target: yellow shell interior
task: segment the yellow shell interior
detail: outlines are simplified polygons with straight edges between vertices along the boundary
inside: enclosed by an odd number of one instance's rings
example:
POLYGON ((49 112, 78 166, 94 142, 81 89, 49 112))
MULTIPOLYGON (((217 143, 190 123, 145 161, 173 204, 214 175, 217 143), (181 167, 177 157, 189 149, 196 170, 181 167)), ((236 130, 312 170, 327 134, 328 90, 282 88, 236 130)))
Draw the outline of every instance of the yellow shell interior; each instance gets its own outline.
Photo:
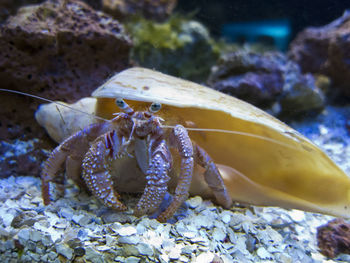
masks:
MULTIPOLYGON (((205 95, 208 88, 186 81, 175 78, 149 70, 134 68, 132 73, 127 69, 127 77, 118 79, 118 74, 92 94, 98 98, 96 110, 97 115, 107 118, 112 118, 112 113, 120 111, 115 105, 114 98, 119 97, 128 98, 128 91, 132 100, 126 101, 136 110, 146 110, 151 103, 144 101, 143 95, 137 100, 137 92, 148 92, 147 101, 151 101, 152 90, 155 85, 155 100, 163 103, 162 108, 157 114, 165 120, 164 125, 182 124, 186 127, 217 129, 246 133, 247 134, 235 134, 213 131, 189 131, 190 137, 209 153, 219 167, 230 194, 234 200, 257 205, 268 205, 300 209, 346 217, 349 217, 350 195, 350 178, 321 150, 307 139, 291 128, 251 105, 236 99, 212 90, 207 92, 217 98, 212 100, 205 95), (156 91, 160 86, 165 89, 174 84, 176 87, 180 87, 190 94, 193 101, 199 100, 207 103, 205 107, 195 103, 170 103, 166 101, 175 99, 170 96, 163 102, 156 91), (133 76, 139 76, 138 81, 127 79, 133 76)), ((198 183, 191 188, 192 193, 202 192, 206 187, 201 173, 196 170, 194 181, 198 183)))

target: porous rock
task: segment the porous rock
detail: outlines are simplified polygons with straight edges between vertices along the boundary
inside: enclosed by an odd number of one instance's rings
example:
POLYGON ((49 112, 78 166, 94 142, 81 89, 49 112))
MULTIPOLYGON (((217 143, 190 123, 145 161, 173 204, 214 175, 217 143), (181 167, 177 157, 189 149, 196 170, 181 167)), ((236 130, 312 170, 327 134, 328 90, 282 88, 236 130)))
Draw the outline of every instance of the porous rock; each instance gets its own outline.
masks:
POLYGON ((270 110, 272 114, 281 116, 292 117, 299 116, 309 111, 320 111, 324 106, 324 96, 322 91, 316 86, 314 77, 309 74, 302 74, 297 64, 292 61, 288 60, 286 56, 281 53, 275 52, 267 52, 263 54, 246 51, 235 52, 223 54, 217 64, 214 66, 207 82, 209 86, 215 89, 239 98, 266 110, 270 110))
POLYGON ((317 242, 322 254, 330 258, 335 258, 338 254, 343 253, 350 254, 350 224, 346 222, 342 218, 338 218, 328 222, 328 223, 317 228, 317 242))
POLYGON ((342 17, 338 18, 329 24, 321 27, 309 27, 299 33, 290 46, 289 57, 299 64, 303 72, 319 73, 324 74, 330 77, 333 83, 333 87, 339 89, 347 95, 350 96, 350 66, 349 62, 350 56, 350 11, 345 11, 342 17))
POLYGON ((18 9, 19 8, 24 5, 39 3, 39 2, 43 2, 45 0, 2 0, 0 3, 0 23, 4 22, 10 15, 14 15, 18 9))
MULTIPOLYGON (((127 67, 128 63, 128 55, 131 44, 129 37, 124 33, 123 27, 119 22, 104 14, 95 11, 86 4, 79 1, 60 1, 50 0, 38 5, 28 6, 20 8, 15 16, 10 16, 0 28, 0 68, 1 88, 16 90, 42 96, 54 100, 72 101, 88 95, 110 75, 127 67)), ((22 96, 1 92, 0 100, 2 106, 0 110, 1 117, 0 128, 0 139, 9 141, 16 139, 41 138, 45 132, 34 122, 34 113, 41 101, 22 96)), ((18 170, 20 166, 36 171, 35 165, 40 164, 43 157, 38 154, 29 153, 21 156, 20 165, 17 157, 12 166, 0 167, 7 173, 0 173, 4 178, 18 170), (40 159, 35 161, 34 156, 40 159)), ((2 163, 6 164, 10 161, 5 159, 2 163)), ((42 144, 35 147, 42 148, 42 144)))

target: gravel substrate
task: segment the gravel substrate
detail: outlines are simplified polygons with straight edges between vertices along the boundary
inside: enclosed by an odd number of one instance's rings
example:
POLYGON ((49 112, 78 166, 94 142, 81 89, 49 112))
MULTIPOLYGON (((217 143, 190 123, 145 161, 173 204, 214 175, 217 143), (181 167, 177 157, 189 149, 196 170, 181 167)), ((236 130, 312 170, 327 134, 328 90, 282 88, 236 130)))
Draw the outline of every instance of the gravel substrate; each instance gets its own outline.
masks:
MULTIPOLYGON (((350 256, 344 254, 332 260, 328 260, 318 252, 316 241, 316 228, 334 218, 333 217, 299 211, 268 207, 267 208, 234 206, 231 210, 227 210, 199 197, 190 198, 177 214, 178 222, 162 223, 148 217, 134 218, 131 208, 125 212, 115 212, 107 209, 94 198, 80 191, 70 182, 66 183, 64 197, 57 195, 56 200, 46 207, 42 202, 39 178, 30 177, 11 177, 0 181, 0 262, 146 262, 303 262, 350 262, 350 256)), ((315 122, 292 123, 293 127, 302 132, 322 148, 349 174, 350 170, 349 157, 350 153, 348 132, 346 128, 346 116, 350 116, 350 109, 329 107, 326 112, 317 118, 315 122)), ((137 200, 135 196, 124 195, 124 202, 132 208, 137 200)))

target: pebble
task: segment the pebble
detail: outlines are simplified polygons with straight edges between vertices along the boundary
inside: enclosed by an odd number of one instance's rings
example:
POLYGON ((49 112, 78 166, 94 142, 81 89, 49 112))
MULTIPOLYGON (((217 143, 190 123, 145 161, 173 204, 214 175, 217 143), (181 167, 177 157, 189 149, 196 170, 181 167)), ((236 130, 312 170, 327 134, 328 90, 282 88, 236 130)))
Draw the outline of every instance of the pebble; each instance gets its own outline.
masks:
POLYGON ((213 239, 217 241, 223 241, 225 239, 226 235, 226 234, 222 229, 218 228, 214 228, 214 229, 211 236, 212 236, 213 239))
POLYGON ((74 248, 74 254, 77 256, 81 256, 85 255, 85 249, 82 247, 78 247, 74 248))
POLYGON ((257 251, 257 255, 262 259, 267 259, 271 258, 271 254, 264 248, 266 247, 259 247, 257 251))
POLYGON ((111 246, 115 244, 117 241, 118 240, 114 237, 108 234, 106 234, 106 244, 107 246, 111 246))
POLYGON ((30 232, 28 228, 23 228, 25 229, 21 229, 18 233, 18 235, 17 233, 19 239, 23 245, 28 241, 30 236, 30 232))
POLYGON ((289 214, 293 221, 294 220, 296 222, 300 222, 305 220, 305 213, 303 211, 299 210, 293 210, 295 209, 291 210, 291 214, 290 212, 289 214))
POLYGON ((136 234, 137 232, 136 228, 133 226, 125 226, 127 227, 122 227, 116 230, 116 233, 121 236, 130 236, 136 234))
POLYGON ((95 249, 101 252, 103 252, 111 250, 111 247, 106 245, 101 245, 103 246, 98 246, 94 247, 97 248, 95 249))
POLYGON ((208 263, 213 261, 215 255, 213 253, 209 252, 204 252, 206 253, 201 253, 201 254, 197 256, 194 262, 197 263, 208 263))
POLYGON ((195 196, 195 197, 188 199, 186 202, 190 208, 194 209, 198 207, 202 204, 203 200, 200 196, 195 196))
POLYGON ((231 212, 227 211, 225 211, 221 213, 220 216, 220 217, 223 222, 223 223, 228 224, 231 220, 231 212))
POLYGON ((168 254, 169 258, 169 259, 174 260, 180 259, 179 258, 181 254, 181 249, 178 247, 176 246, 172 248, 171 249, 168 254))
POLYGON ((119 238, 118 241, 120 243, 134 245, 138 244, 140 242, 140 238, 137 236, 123 236, 119 238))
POLYGON ((148 256, 152 256, 154 252, 151 245, 146 243, 141 243, 136 246, 136 247, 140 255, 148 256))
POLYGON ((96 251, 94 248, 90 247, 86 247, 85 250, 85 256, 86 260, 90 260, 91 262, 98 263, 103 262, 102 256, 103 255, 99 253, 101 252, 96 251))
POLYGON ((125 259, 125 263, 136 263, 140 262, 141 259, 133 256, 129 257, 125 259))
POLYGON ((58 245, 57 243, 55 247, 57 252, 58 253, 62 255, 68 259, 69 260, 71 260, 73 257, 73 249, 72 249, 66 245, 62 243, 59 243, 58 245))

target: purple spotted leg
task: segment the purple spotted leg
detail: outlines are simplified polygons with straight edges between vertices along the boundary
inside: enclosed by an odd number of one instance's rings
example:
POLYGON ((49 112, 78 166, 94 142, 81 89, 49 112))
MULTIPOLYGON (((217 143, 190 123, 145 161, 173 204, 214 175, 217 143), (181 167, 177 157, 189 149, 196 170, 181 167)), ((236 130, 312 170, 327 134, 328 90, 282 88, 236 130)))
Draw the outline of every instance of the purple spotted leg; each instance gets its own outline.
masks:
POLYGON ((157 209, 158 209, 167 191, 167 184, 170 179, 168 173, 171 168, 172 162, 171 154, 168 148, 161 127, 155 130, 157 131, 152 132, 151 135, 148 148, 150 161, 149 162, 149 166, 146 173, 146 177, 147 183, 144 192, 139 201, 135 209, 135 215, 151 214, 157 209))
POLYGON ((114 131, 99 136, 92 144, 90 148, 87 152, 83 161, 83 170, 82 175, 85 182, 87 186, 94 196, 98 197, 106 206, 118 210, 126 210, 126 206, 119 201, 119 194, 114 190, 113 186, 113 182, 111 178, 110 172, 110 168, 108 159, 119 154, 114 153, 113 151, 117 150, 122 143, 122 137, 116 135, 114 131))
POLYGON ((229 194, 219 171, 214 162, 205 150, 200 147, 194 143, 194 154, 196 163, 205 168, 204 178, 206 182, 213 192, 217 202, 219 204, 225 208, 231 207, 232 203, 232 199, 229 194))
POLYGON ((176 211, 181 205, 189 196, 189 190, 192 178, 194 162, 193 153, 193 148, 192 143, 185 128, 181 125, 176 125, 174 129, 170 139, 173 146, 177 148, 179 153, 181 157, 181 169, 178 181, 177 188, 176 186, 174 197, 172 201, 165 211, 160 214, 157 218, 159 222, 166 222, 170 218, 171 218, 176 211))

